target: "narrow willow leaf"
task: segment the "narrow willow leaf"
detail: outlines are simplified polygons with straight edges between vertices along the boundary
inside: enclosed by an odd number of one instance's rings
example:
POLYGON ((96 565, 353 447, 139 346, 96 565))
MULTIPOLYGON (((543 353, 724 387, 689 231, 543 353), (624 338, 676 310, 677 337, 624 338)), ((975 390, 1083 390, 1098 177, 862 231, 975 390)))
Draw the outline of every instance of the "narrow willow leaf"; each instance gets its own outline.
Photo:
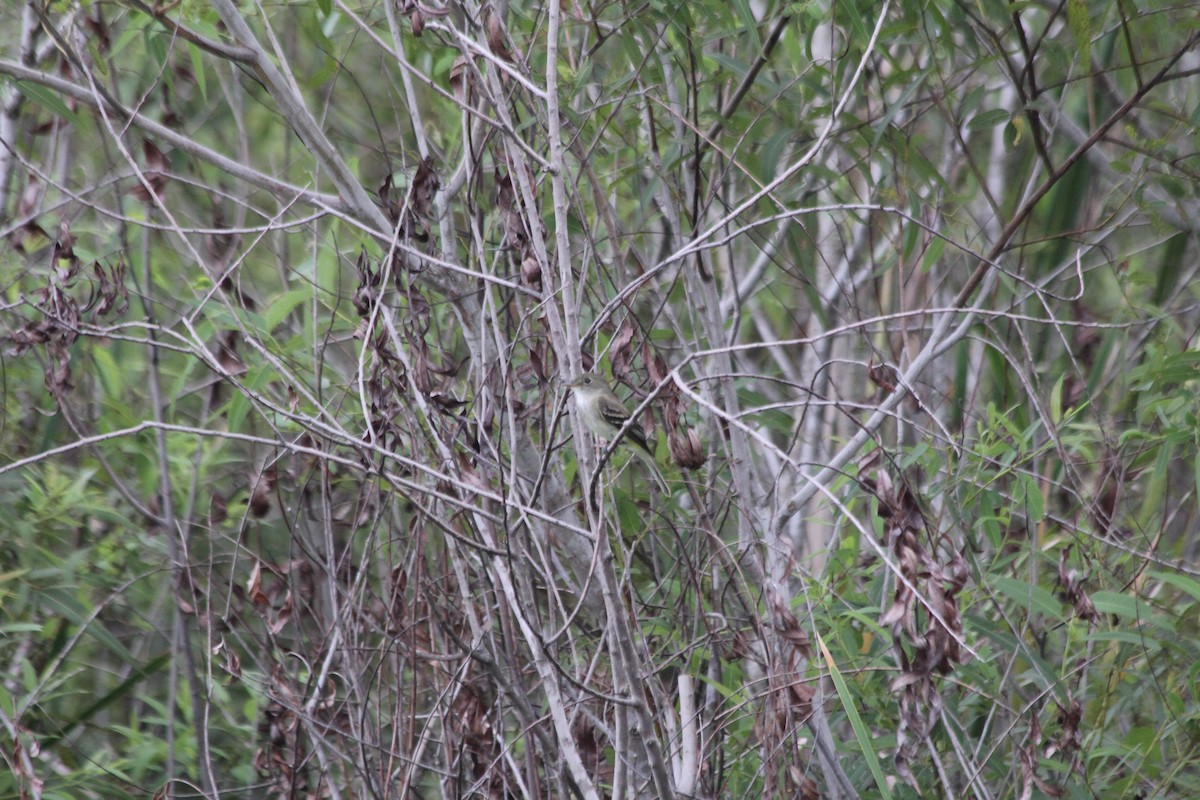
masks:
POLYGON ((889 800, 892 796, 872 743, 874 738, 868 730, 857 710, 859 700, 851 691, 821 636, 817 633, 817 642, 830 673, 843 708, 854 732, 856 740, 866 760, 880 794, 879 796, 889 800))

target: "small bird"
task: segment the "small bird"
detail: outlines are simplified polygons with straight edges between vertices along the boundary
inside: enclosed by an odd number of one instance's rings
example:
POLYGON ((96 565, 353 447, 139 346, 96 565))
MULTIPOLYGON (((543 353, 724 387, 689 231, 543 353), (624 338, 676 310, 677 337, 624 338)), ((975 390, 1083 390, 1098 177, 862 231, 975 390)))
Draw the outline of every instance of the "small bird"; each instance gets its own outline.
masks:
MULTIPOLYGON (((602 377, 593 373, 584 373, 566 384, 574 393, 576 407, 589 430, 599 438, 612 440, 631 417, 626 407, 612 391, 602 377)), ((648 468, 664 494, 670 494, 670 489, 658 468, 643 431, 636 423, 626 429, 625 438, 633 447, 633 451, 648 468)))

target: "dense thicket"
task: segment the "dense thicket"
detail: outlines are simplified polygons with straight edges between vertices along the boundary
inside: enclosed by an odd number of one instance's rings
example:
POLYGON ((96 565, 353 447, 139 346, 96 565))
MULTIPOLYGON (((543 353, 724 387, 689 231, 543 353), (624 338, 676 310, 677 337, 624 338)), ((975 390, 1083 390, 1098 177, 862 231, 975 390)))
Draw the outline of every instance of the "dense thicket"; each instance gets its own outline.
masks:
POLYGON ((1197 492, 1200 488, 1197 221, 1200 217, 1200 21, 1191 5, 1142 0, 523 2, 31 1, 0 6, 0 530, 1 797, 803 797, 1200 797, 1197 492), (609 378, 654 440, 671 492, 583 428, 564 384, 591 369, 609 378))

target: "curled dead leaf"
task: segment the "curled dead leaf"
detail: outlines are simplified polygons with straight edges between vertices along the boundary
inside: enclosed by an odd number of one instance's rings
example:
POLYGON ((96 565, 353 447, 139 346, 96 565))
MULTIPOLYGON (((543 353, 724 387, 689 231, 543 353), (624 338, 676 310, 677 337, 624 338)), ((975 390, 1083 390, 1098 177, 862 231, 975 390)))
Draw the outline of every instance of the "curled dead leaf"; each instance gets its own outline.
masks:
POLYGON ((688 427, 684 433, 672 431, 668 436, 668 449, 674 463, 682 469, 693 470, 698 470, 706 463, 707 456, 698 433, 694 428, 688 427))
POLYGON ((483 8, 484 27, 489 48, 493 54, 510 63, 514 61, 512 54, 507 45, 507 37, 503 21, 490 2, 483 8))
POLYGON ((456 98, 461 102, 465 102, 469 78, 467 69, 469 61, 465 55, 460 55, 453 63, 449 73, 448 81, 452 92, 456 98))
POLYGON ((273 468, 263 470, 256 475, 251 475, 251 488, 249 500, 249 507, 252 514, 256 517, 263 518, 271 509, 271 495, 274 489, 277 473, 273 468))
POLYGON ((872 383, 878 387, 884 396, 892 394, 896 389, 899 382, 899 377, 897 372, 894 367, 886 364, 875 364, 873 360, 868 365, 868 376, 872 383))

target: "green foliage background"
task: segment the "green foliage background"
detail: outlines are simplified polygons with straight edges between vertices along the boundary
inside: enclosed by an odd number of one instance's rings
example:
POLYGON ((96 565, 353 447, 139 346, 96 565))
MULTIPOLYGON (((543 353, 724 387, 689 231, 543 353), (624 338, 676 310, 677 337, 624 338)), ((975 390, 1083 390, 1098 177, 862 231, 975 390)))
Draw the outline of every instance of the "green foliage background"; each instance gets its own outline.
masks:
POLYGON ((31 2, 0 7, 0 651, 1 797, 611 797, 1199 797, 1197 491, 1200 487, 1197 321, 1200 20, 1188 6, 1148 2, 521 2, 31 2), (563 380, 597 364, 653 433, 673 492, 663 497, 622 454, 594 448, 571 412, 563 380))

